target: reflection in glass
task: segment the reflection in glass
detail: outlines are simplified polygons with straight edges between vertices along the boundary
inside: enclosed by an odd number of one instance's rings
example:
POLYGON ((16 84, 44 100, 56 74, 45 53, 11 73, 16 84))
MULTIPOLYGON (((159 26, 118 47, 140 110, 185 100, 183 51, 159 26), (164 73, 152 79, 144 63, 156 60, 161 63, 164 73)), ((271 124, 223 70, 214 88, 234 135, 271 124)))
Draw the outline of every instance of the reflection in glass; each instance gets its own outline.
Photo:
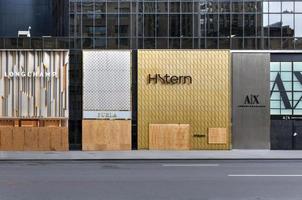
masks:
POLYGON ((181 37, 192 37, 193 29, 193 22, 192 15, 190 14, 182 14, 181 17, 181 22, 182 26, 181 26, 182 28, 181 37))
POLYGON ((154 13, 155 11, 155 2, 144 2, 144 12, 147 13, 154 13))
MULTIPOLYGON (((119 24, 119 36, 124 37, 131 37, 130 32, 131 34, 131 15, 129 14, 122 14, 120 15, 119 24)), ((130 43, 129 40, 128 43, 130 43)))
POLYGON ((105 13, 106 11, 106 2, 98 0, 95 2, 95 12, 98 13, 105 13))
POLYGON ((294 15, 292 14, 282 14, 282 36, 285 37, 290 37, 294 36, 294 15))
POLYGON ((302 1, 295 1, 295 12, 302 12, 302 1))
POLYGON ((156 32, 158 37, 167 37, 168 35, 168 19, 169 19, 167 14, 159 14, 158 16, 157 14, 156 27, 156 32))
POLYGON ((269 14, 269 22, 270 36, 276 37, 280 37, 281 35, 281 23, 282 25, 281 19, 281 15, 279 14, 269 14))
POLYGON ((180 9, 180 2, 170 2, 170 12, 175 12, 179 13, 180 9))
POLYGON ((230 19, 230 15, 228 14, 221 14, 219 17, 219 36, 230 36, 230 23, 231 25, 230 19))
POLYGON ((182 2, 181 5, 181 10, 182 12, 186 12, 191 13, 192 11, 193 6, 192 8, 193 5, 192 2, 182 2))
MULTIPOLYGON (((110 37, 117 37, 118 35, 118 15, 112 14, 108 14, 107 17, 107 36, 110 37)), ((108 45, 110 44, 114 44, 116 43, 111 40, 110 39, 107 43, 108 45)), ((117 43, 118 45, 118 42, 117 43)))
POLYGON ((207 36, 218 36, 218 15, 209 14, 208 16, 207 14, 207 24, 206 22, 207 30, 207 36))
POLYGON ((241 14, 233 14, 232 17, 232 30, 231 37, 236 37, 243 36, 243 15, 241 14))
POLYGON ((168 12, 168 3, 166 2, 158 2, 157 5, 157 12, 168 12))
POLYGON ((243 0, 235 0, 237 1, 232 1, 232 12, 241 12, 242 14, 243 10, 243 0))
POLYGON ((82 3, 82 10, 83 8, 82 12, 85 13, 93 13, 94 11, 94 4, 93 0, 83 0, 82 3))
POLYGON ((269 12, 275 12, 280 13, 281 11, 281 1, 270 1, 269 4, 269 12))
POLYGON ((263 11, 264 13, 268 13, 269 11, 269 5, 268 1, 264 1, 263 4, 263 11))
POLYGON ((95 17, 95 36, 106 36, 106 15, 104 14, 96 14, 95 17))
POLYGON ((170 32, 170 36, 175 37, 179 37, 180 35, 180 16, 177 14, 171 14, 170 17, 169 25, 170 29, 169 27, 170 32))
POLYGON ((144 17, 144 36, 147 37, 154 37, 155 35, 155 15, 151 14, 145 14, 144 17))
POLYGON ((244 35, 247 36, 256 36, 256 15, 254 14, 245 14, 244 19, 245 23, 244 21, 244 35))
POLYGON ((129 13, 130 11, 130 2, 121 2, 120 5, 120 13, 129 13))
POLYGON ((282 12, 285 13, 292 13, 294 10, 294 2, 292 1, 283 1, 282 4, 282 12))
MULTIPOLYGON (((302 37, 302 14, 296 14, 295 17, 295 37, 302 37)), ((302 7, 302 4, 301 5, 302 7)))
POLYGON ((107 12, 112 13, 117 13, 118 11, 118 2, 107 2, 107 12))

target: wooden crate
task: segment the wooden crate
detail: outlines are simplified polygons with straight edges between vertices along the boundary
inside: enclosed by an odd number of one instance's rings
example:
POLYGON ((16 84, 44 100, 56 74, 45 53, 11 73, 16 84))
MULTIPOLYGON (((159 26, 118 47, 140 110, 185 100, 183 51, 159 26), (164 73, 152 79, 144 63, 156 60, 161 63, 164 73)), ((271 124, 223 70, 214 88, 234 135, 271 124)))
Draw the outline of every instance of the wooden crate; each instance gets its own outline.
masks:
POLYGON ((209 128, 208 131, 208 143, 211 144, 227 144, 227 129, 225 128, 209 128))
POLYGON ((131 150, 131 120, 83 120, 82 142, 83 150, 131 150))
POLYGON ((152 150, 189 150, 191 146, 190 143, 190 125, 188 124, 149 124, 149 149, 152 150))

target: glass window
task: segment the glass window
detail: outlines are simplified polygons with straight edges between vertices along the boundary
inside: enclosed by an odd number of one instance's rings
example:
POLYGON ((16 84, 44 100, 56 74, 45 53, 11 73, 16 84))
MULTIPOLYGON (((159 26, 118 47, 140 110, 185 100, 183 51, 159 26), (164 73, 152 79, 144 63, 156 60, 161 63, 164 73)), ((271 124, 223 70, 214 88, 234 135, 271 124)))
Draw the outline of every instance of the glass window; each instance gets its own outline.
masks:
POLYGON ((83 8, 82 12, 85 13, 93 13, 94 11, 94 4, 93 0, 82 0, 82 10, 83 8))
POLYGON ((157 38, 156 41, 156 48, 159 49, 167 49, 168 47, 168 39, 166 38, 157 38))
POLYGON ((132 41, 128 38, 120 38, 119 41, 119 48, 122 49, 129 49, 130 47, 130 41, 132 41))
POLYGON ((168 3, 166 2, 158 2, 157 5, 157 12, 161 12, 159 13, 165 12, 163 13, 168 12, 168 3))
POLYGON ((293 65, 293 69, 294 71, 298 71, 302 72, 302 62, 294 62, 293 65))
POLYGON ((208 12, 218 12, 218 11, 219 5, 218 7, 219 3, 218 5, 218 0, 208 0, 207 2, 207 6, 208 12))
POLYGON ((83 27, 82 32, 82 36, 87 37, 92 37, 94 32, 94 16, 91 14, 83 14, 82 18, 83 22, 82 22, 83 24, 82 29, 83 27))
POLYGON ((131 15, 129 14, 122 14, 120 15, 119 28, 119 36, 122 37, 130 37, 131 35, 131 15))
POLYGON ((290 62, 281 62, 281 71, 292 71, 292 63, 290 62))
POLYGON ((264 13, 268 13, 269 11, 269 5, 267 1, 264 1, 263 4, 263 11, 264 13))
POLYGON ((219 49, 230 49, 230 39, 228 38, 220 38, 219 41, 219 49))
POLYGON ((273 49, 281 49, 281 38, 271 38, 270 41, 270 48, 273 49))
POLYGON ((106 15, 104 14, 96 14, 95 17, 95 36, 106 36, 106 15))
POLYGON ((244 19, 244 35, 247 36, 256 36, 256 15, 254 14, 245 14, 244 19))
POLYGON ((170 2, 170 12, 172 12, 179 13, 180 9, 180 2, 170 2))
POLYGON ((296 14, 295 17, 295 37, 302 37, 302 14, 296 14))
POLYGON ((153 14, 148 14, 144 15, 144 36, 147 37, 154 37, 155 35, 155 15, 153 14))
POLYGON ((219 34, 220 38, 222 36, 230 36, 230 28, 231 24, 230 19, 230 14, 220 14, 219 19, 219 34))
POLYGON ((112 49, 117 49, 118 47, 118 40, 119 42, 118 38, 108 38, 107 41, 107 48, 112 49))
POLYGON ((107 2, 107 12, 110 13, 118 13, 118 2, 107 2))
MULTIPOLYGON (((269 36, 269 15, 267 14, 263 14, 263 35, 265 36, 269 36)), ((262 24, 260 23, 258 22, 258 24, 262 24)))
POLYGON ((167 14, 161 14, 157 15, 157 20, 156 29, 157 27, 156 32, 158 37, 167 37, 168 35, 168 19, 169 19, 167 14))
MULTIPOLYGON (((117 37, 118 35, 118 15, 112 14, 108 14, 107 17, 107 26, 108 24, 107 31, 107 36, 110 37, 117 37)), ((108 45, 112 45, 113 43, 112 41, 108 41, 107 43, 108 45)))
POLYGON ((204 37, 206 34, 206 26, 205 28, 206 24, 206 15, 194 15, 194 23, 196 24, 195 28, 196 26, 195 31, 196 29, 195 36, 198 37, 199 35, 197 34, 199 33, 197 32, 200 31, 200 36, 201 36, 204 37), (199 26, 200 29, 199 31, 198 29, 199 26))
POLYGON ((232 1, 232 12, 241 12, 242 14, 243 10, 243 0, 238 0, 236 1, 232 1))
POLYGON ((131 5, 130 7, 131 2, 121 2, 120 5, 120 13, 130 13, 130 9, 131 5))
POLYGON ((181 5, 181 10, 182 12, 186 12, 191 13, 193 8, 192 6, 193 6, 192 2, 182 2, 181 5))
POLYGON ((257 11, 256 7, 257 9, 256 5, 256 1, 244 1, 244 6, 245 12, 256 12, 257 11))
POLYGON ((211 49, 217 49, 218 47, 218 39, 216 38, 207 38, 206 44, 206 48, 211 49))
POLYGON ((280 62, 270 62, 270 71, 280 71, 280 62))
POLYGON ((231 10, 230 1, 220 1, 219 4, 219 12, 223 12, 222 13, 226 12, 230 12, 231 10))
POLYGON ((95 38, 95 48, 102 48, 102 49, 106 48, 106 39, 104 38, 95 38))
POLYGON ((155 2, 144 2, 144 12, 147 13, 154 13, 155 11, 155 2))
POLYGON ((269 22, 270 26, 269 28, 270 32, 270 36, 276 37, 280 37, 281 35, 281 15, 279 14, 270 14, 269 17, 269 22))
POLYGON ((103 0, 96 0, 95 5, 95 12, 98 13, 105 13, 106 11, 106 2, 103 0))
POLYGON ((245 38, 244 41, 244 49, 256 49, 256 38, 245 38))
POLYGON ((171 14, 169 18, 170 20, 169 19, 169 24, 170 36, 173 37, 180 37, 180 15, 175 14, 171 14))
POLYGON ((87 49, 92 49, 93 47, 93 39, 91 38, 83 38, 82 41, 83 43, 82 48, 87 49))
POLYGON ((192 49, 192 39, 190 38, 184 38, 182 39, 181 40, 181 48, 184 49, 192 49))
POLYGON ((144 48, 147 49, 154 49, 155 47, 155 39, 153 38, 146 38, 148 39, 144 39, 144 48))
POLYGON ((294 10, 294 2, 292 1, 282 1, 282 12, 285 13, 292 13, 294 10))
POLYGON ((172 49, 179 49, 180 47, 180 39, 170 39, 169 42, 169 48, 172 49))
POLYGON ((75 20, 76 27, 75 32, 75 36, 76 36, 80 37, 81 35, 81 29, 82 23, 81 25, 82 19, 80 14, 77 14, 75 20))
POLYGON ((192 37, 193 33, 193 23, 192 14, 185 14, 181 15, 181 30, 182 28, 181 36, 184 37, 192 37))
POLYGON ((236 37, 243 36, 243 15, 241 14, 233 14, 232 17, 232 33, 231 35, 232 37, 236 37))
POLYGON ((218 36, 218 15, 214 14, 211 14, 207 15, 207 24, 206 22, 207 30, 207 36, 212 36, 210 37, 217 36, 218 36))
POLYGON ((282 14, 282 36, 285 37, 293 37, 294 35, 294 15, 292 14, 282 14))
POLYGON ((271 12, 280 13, 281 11, 281 1, 270 1, 269 4, 269 12, 271 12))
POLYGON ((302 12, 302 1, 295 1, 295 12, 302 12))

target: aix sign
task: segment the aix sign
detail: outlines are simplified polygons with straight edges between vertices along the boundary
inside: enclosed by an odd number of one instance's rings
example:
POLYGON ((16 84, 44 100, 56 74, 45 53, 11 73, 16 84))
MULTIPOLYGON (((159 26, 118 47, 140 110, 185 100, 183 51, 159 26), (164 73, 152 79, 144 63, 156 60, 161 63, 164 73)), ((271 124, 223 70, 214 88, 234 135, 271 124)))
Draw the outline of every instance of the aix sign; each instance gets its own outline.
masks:
POLYGON ((155 75, 148 74, 147 81, 148 84, 154 83, 155 84, 159 83, 164 84, 173 84, 171 85, 178 84, 192 84, 192 77, 187 75, 185 76, 168 75, 168 74, 163 75, 161 74, 153 74, 155 75))
POLYGON ((265 107, 265 105, 261 105, 260 102, 260 95, 256 94, 249 94, 245 96, 244 99, 243 104, 242 104, 237 107, 265 107))

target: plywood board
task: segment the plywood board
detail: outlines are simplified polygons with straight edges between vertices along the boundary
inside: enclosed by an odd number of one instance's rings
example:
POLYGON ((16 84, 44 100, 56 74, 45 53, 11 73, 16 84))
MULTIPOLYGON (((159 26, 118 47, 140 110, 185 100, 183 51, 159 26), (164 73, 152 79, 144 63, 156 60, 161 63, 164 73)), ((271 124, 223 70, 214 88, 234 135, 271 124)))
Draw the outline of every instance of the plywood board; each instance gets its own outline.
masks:
POLYGON ((211 144, 226 144, 227 142, 227 129, 225 128, 209 128, 208 133, 208 143, 211 144))
POLYGON ((46 127, 60 127, 60 120, 47 120, 43 121, 43 126, 46 127))
POLYGON ((189 150, 191 145, 190 144, 190 125, 188 124, 150 124, 149 127, 149 149, 152 150, 189 150))
POLYGON ((83 144, 83 150, 131 150, 131 120, 83 120, 83 130, 82 134, 83 144))
POLYGON ((21 120, 21 127, 37 127, 38 125, 38 121, 36 120, 21 120))
POLYGON ((39 128, 38 131, 38 150, 44 151, 48 151, 51 150, 50 147, 50 141, 51 129, 47 128, 39 128))
POLYGON ((24 150, 30 151, 34 151, 38 150, 38 128, 26 128, 24 129, 25 131, 24 150))
POLYGON ((1 140, 0 138, 1 146, 1 150, 5 150, 4 151, 13 149, 13 128, 6 127, 4 128, 0 128, 1 140))
POLYGON ((13 127, 15 125, 13 120, 0 120, 0 127, 13 127))
POLYGON ((18 128, 14 128, 13 131, 13 149, 11 150, 19 151, 23 151, 24 149, 25 132, 25 128, 19 127, 18 128))

